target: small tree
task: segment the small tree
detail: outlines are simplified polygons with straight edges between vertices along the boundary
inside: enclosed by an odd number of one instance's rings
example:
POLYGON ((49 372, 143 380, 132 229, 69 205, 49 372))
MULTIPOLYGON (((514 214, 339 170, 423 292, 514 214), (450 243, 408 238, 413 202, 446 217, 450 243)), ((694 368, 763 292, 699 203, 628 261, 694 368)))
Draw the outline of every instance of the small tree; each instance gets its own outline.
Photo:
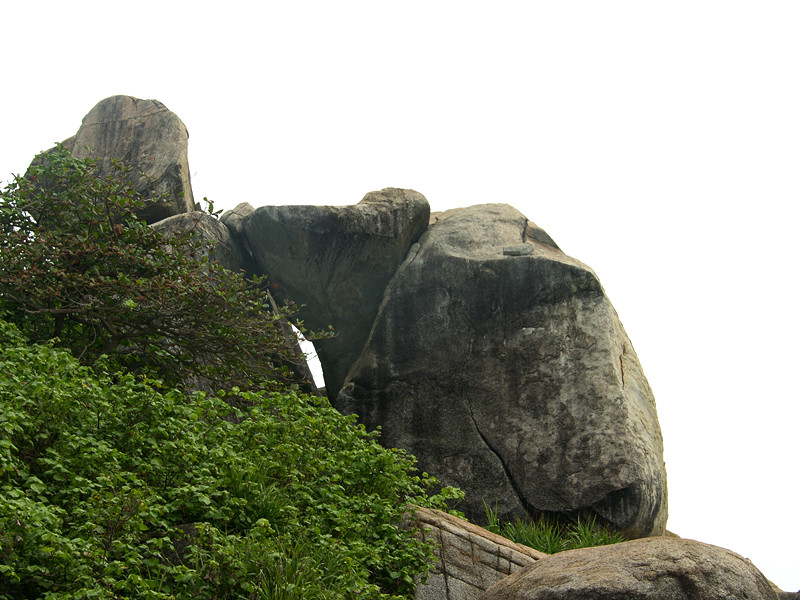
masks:
POLYGON ((179 385, 198 375, 218 383, 235 379, 242 384, 241 376, 260 381, 291 378, 287 364, 299 360, 297 345, 285 336, 280 323, 296 312, 291 304, 273 311, 264 290, 264 278, 246 279, 242 273, 234 273, 209 260, 210 243, 188 231, 165 237, 135 215, 145 205, 128 181, 129 168, 115 161, 112 175, 100 176, 96 161, 75 158, 61 146, 38 156, 24 176, 16 176, 0 195, 0 306, 34 342, 56 338, 58 345, 69 348, 83 363, 93 363, 100 355, 108 355, 121 366, 137 371, 150 371, 170 384, 179 385))

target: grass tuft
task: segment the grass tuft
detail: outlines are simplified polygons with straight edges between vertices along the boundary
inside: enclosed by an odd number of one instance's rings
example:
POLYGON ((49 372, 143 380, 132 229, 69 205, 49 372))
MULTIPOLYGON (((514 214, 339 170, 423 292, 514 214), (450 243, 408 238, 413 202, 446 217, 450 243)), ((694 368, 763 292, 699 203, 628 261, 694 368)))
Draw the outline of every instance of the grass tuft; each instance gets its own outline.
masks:
POLYGON ((541 515, 536 518, 523 519, 517 518, 511 521, 501 522, 495 509, 485 504, 487 523, 486 529, 519 543, 549 554, 573 549, 606 545, 622 542, 627 539, 619 532, 614 530, 608 526, 597 523, 596 516, 579 517, 573 522, 563 522, 550 515, 541 515))

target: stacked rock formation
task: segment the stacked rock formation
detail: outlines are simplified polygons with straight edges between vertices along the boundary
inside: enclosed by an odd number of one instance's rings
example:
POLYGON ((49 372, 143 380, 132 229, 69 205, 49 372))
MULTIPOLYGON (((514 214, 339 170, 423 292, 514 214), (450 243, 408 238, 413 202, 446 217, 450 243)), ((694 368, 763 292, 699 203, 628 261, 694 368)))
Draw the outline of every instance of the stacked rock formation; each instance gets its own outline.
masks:
POLYGON ((546 512, 570 515, 593 511, 632 537, 663 534, 667 517, 666 484, 662 443, 654 400, 632 346, 593 271, 562 252, 550 236, 509 205, 480 205, 431 216, 427 200, 416 191, 390 188, 370 193, 354 206, 238 206, 218 220, 194 210, 186 157, 188 134, 180 119, 156 101, 114 96, 99 103, 84 119, 78 134, 64 143, 80 156, 91 150, 104 169, 117 157, 146 174, 134 183, 151 200, 143 214, 164 231, 190 228, 216 243, 214 258, 231 269, 267 276, 278 286, 278 300, 290 299, 303 306, 299 316, 312 330, 332 326, 337 334, 317 347, 329 398, 342 413, 355 413, 369 429, 382 428, 382 444, 407 449, 417 457, 421 469, 467 492, 461 510, 480 522, 488 504, 503 518, 546 512))
MULTIPOLYGON (((163 230, 193 228, 218 243, 212 257, 230 268, 268 277, 278 286, 279 300, 290 299, 303 306, 300 316, 312 330, 333 326, 337 336, 317 347, 329 398, 342 413, 355 413, 368 428, 382 428, 382 444, 406 449, 417 457, 421 469, 467 492, 460 509, 480 522, 487 504, 503 518, 543 513, 571 516, 593 512, 634 538, 664 534, 667 517, 667 491, 662 442, 654 398, 632 346, 596 275, 585 265, 563 253, 549 235, 508 204, 480 205, 430 216, 428 201, 416 191, 391 188, 369 193, 355 206, 251 206, 244 202, 218 220, 194 211, 187 159, 188 134, 181 120, 157 101, 118 96, 101 101, 86 117, 78 133, 63 144, 79 157, 92 153, 106 169, 116 157, 145 173, 133 183, 150 201, 142 216, 163 230)), ((754 598, 771 597, 762 580, 737 559, 702 546, 659 538, 608 552, 606 560, 587 550, 539 560, 530 556, 509 569, 523 569, 485 592, 492 598, 533 597, 528 580, 538 589, 564 569, 576 574, 565 589, 578 590, 578 580, 598 571, 596 560, 630 564, 631 587, 620 594, 639 594, 638 564, 664 565, 665 572, 681 571, 667 557, 691 572, 665 576, 654 589, 661 597, 690 598, 704 577, 734 597, 740 592, 754 598), (740 583, 728 587, 715 575, 714 562, 740 583)), ((464 539, 487 547, 489 537, 430 514, 425 526, 457 549, 464 539)), ((510 542, 492 551, 497 556, 518 553, 510 542)), ((495 575, 487 576, 478 587, 481 594, 495 575)))

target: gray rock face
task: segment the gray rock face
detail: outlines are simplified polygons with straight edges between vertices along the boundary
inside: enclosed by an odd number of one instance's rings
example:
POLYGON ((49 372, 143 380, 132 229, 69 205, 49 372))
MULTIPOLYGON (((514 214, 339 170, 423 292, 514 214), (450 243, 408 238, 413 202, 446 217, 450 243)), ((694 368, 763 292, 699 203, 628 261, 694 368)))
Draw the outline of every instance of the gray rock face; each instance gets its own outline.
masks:
POLYGON ((258 208, 244 219, 244 231, 257 264, 279 288, 278 295, 304 305, 299 315, 308 328, 317 330, 333 326, 337 337, 315 343, 324 374, 327 390, 335 397, 350 367, 362 349, 385 288, 410 246, 427 227, 430 209, 426 199, 415 191, 390 188, 367 194, 358 205, 343 207, 317 206, 270 206, 258 208))
POLYGON ((174 233, 181 233, 192 231, 203 240, 215 244, 214 250, 209 258, 219 263, 226 268, 235 272, 252 270, 252 266, 240 246, 232 237, 227 227, 211 215, 198 211, 176 215, 160 221, 150 226, 167 235, 174 233))
MULTIPOLYGON (((168 217, 150 226, 167 236, 192 232, 202 241, 215 246, 207 258, 234 272, 255 273, 255 266, 250 257, 242 248, 227 226, 223 222, 204 212, 196 211, 168 217)), ((299 360, 287 366, 292 369, 303 390, 309 393, 317 393, 316 387, 313 383, 313 376, 305 360, 299 360)), ((282 324, 282 332, 288 343, 294 346, 297 356, 302 354, 296 337, 289 323, 282 324)), ((217 391, 209 382, 200 378, 194 378, 188 385, 193 389, 201 390, 214 395, 217 391)), ((237 385, 244 386, 247 379, 247 373, 231 373, 230 386, 237 385)), ((268 290, 267 295, 274 311, 278 308, 268 290)))
POLYGON ((244 219, 256 210, 248 202, 240 203, 233 209, 225 211, 219 219, 230 231, 233 236, 237 238, 244 236, 244 219))
POLYGON ((343 413, 356 413, 369 430, 381 425, 383 445, 407 449, 418 458, 420 468, 466 491, 466 500, 458 507, 473 519, 482 520, 485 502, 505 517, 547 511, 567 513, 591 509, 633 537, 664 533, 667 515, 667 493, 662 441, 654 400, 630 342, 593 271, 561 252, 547 235, 509 205, 483 205, 443 213, 421 238, 388 286, 368 341, 334 404, 343 413), (504 247, 530 244, 530 254, 504 255, 504 247))
POLYGON ((484 591, 510 574, 521 570, 548 555, 525 546, 520 545, 469 522, 438 510, 419 508, 413 515, 414 525, 419 528, 423 540, 434 542, 436 561, 425 584, 418 585, 415 594, 415 600, 479 600, 483 598, 484 591))
POLYGON ((132 173, 135 190, 146 198, 167 194, 167 201, 149 204, 140 216, 150 224, 170 216, 193 211, 194 203, 191 187, 188 163, 188 132, 181 120, 161 103, 155 100, 144 100, 126 96, 113 96, 98 103, 84 118, 76 135, 63 143, 78 158, 95 157, 100 161, 101 172, 109 172, 113 158, 142 171, 142 175, 132 173))
POLYGON ((728 550, 694 541, 662 537, 630 541, 610 546, 580 549, 552 555, 508 577, 487 590, 484 600, 617 600, 622 598, 640 600, 728 600, 732 599, 775 600, 778 596, 762 573, 748 560, 728 550))

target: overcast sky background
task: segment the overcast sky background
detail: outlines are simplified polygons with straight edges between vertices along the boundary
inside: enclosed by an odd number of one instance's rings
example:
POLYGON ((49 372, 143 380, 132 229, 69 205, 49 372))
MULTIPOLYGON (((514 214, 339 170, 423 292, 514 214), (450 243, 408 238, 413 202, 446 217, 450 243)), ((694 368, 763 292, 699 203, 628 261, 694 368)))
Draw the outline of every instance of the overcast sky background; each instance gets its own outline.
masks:
POLYGON ((2 46, 4 77, 0 108, 0 179, 24 171, 34 154, 75 133, 83 116, 100 100, 116 93, 158 99, 182 119, 190 132, 189 158, 195 198, 210 197, 220 209, 239 204, 354 204, 370 191, 388 187, 410 187, 426 195, 433 210, 493 202, 510 203, 547 231, 566 253, 590 265, 599 276, 632 341, 655 394, 666 448, 671 532, 734 550, 750 559, 785 591, 800 590, 798 447, 798 241, 797 206, 800 192, 800 4, 795 1, 707 1, 405 2, 80 2, 4 2, 2 46))

